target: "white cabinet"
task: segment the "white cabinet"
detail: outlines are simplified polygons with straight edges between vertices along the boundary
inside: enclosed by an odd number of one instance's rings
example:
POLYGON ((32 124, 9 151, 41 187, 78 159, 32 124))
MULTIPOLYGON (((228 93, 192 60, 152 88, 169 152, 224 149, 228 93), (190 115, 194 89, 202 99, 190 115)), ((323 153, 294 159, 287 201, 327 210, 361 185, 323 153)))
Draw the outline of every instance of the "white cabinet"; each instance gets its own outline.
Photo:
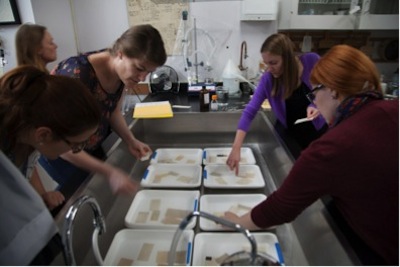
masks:
POLYGON ((364 0, 363 3, 360 17, 359 28, 360 29, 382 30, 386 29, 391 30, 395 29, 399 29, 399 0, 364 0))
POLYGON ((362 29, 366 30, 383 29, 399 29, 399 0, 305 0, 280 0, 278 23, 278 29, 299 29, 318 30, 322 29, 329 30, 353 30, 362 29))

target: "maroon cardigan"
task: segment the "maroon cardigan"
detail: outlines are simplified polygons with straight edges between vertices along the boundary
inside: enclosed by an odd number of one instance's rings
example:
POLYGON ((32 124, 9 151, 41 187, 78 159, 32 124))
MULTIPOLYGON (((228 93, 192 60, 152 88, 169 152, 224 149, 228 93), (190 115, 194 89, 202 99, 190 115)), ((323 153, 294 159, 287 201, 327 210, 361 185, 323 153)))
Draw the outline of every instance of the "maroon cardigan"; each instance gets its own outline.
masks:
POLYGON ((312 143, 298 158, 288 176, 280 188, 252 210, 251 217, 255 224, 260 227, 267 227, 292 221, 306 208, 322 196, 329 195, 334 199, 337 207, 353 230, 374 250, 390 263, 398 264, 399 250, 399 101, 374 100, 363 106, 354 114, 344 120, 312 143))

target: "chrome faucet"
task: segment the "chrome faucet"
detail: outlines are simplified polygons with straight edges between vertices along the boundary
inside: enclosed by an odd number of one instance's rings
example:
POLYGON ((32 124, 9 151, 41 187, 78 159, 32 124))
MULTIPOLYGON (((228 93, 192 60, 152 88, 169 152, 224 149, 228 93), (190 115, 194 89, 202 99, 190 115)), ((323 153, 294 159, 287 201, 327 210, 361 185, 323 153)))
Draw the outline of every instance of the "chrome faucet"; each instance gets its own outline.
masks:
POLYGON ((65 217, 62 234, 63 252, 64 258, 66 265, 72 266, 76 266, 76 262, 73 251, 72 241, 74 222, 77 213, 81 206, 85 204, 89 204, 93 212, 94 216, 93 224, 95 228, 92 239, 94 251, 98 259, 99 251, 97 241, 97 235, 101 234, 106 232, 106 228, 104 218, 101 211, 100 207, 96 199, 90 196, 84 195, 79 198, 72 204, 67 213, 65 217))
POLYGON ((203 217, 207 219, 215 222, 221 225, 234 229, 234 230, 243 234, 249 242, 251 246, 250 252, 242 251, 237 252, 227 257, 221 265, 228 265, 251 266, 280 266, 281 264, 276 259, 271 256, 267 254, 258 252, 257 249, 257 244, 255 238, 248 229, 244 228, 240 225, 219 217, 213 215, 209 213, 201 211, 193 211, 186 216, 181 222, 178 227, 173 237, 173 238, 168 255, 168 265, 173 266, 175 262, 175 256, 178 242, 183 232, 188 224, 189 224, 193 217, 203 217))
POLYGON ((243 59, 246 59, 248 57, 247 52, 247 42, 245 41, 244 40, 241 44, 240 61, 238 68, 241 70, 239 71, 243 71, 247 69, 247 66, 246 69, 243 65, 243 59))

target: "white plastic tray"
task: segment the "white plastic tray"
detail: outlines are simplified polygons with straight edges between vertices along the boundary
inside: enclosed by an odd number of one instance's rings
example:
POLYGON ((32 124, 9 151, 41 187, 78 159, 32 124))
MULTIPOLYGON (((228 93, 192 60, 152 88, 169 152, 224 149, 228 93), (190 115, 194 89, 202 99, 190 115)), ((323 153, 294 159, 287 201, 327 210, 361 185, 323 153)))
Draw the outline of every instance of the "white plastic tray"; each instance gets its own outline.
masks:
MULTIPOLYGON (((223 216, 224 212, 230 211, 240 216, 248 212, 255 206, 266 199, 266 195, 260 194, 215 194, 211 195, 202 195, 200 198, 200 211, 203 211, 209 213, 218 217, 223 216)), ((221 225, 217 224, 213 221, 202 217, 200 217, 200 229, 207 231, 234 231, 234 229, 224 229, 221 225)))
MULTIPOLYGON (((243 251, 250 251, 250 243, 242 233, 200 233, 195 235, 192 266, 202 266, 206 265, 206 257, 212 257, 213 260, 217 260, 224 255, 231 255, 236 252, 243 251)), ((283 258, 278 240, 275 234, 269 233, 252 233, 256 240, 259 253, 266 253, 273 257, 282 264, 284 264, 283 258)))
POLYGON ((212 188, 261 188, 265 186, 265 182, 259 166, 255 165, 241 165, 239 168, 239 173, 236 177, 235 171, 229 169, 228 165, 206 165, 204 169, 203 176, 203 183, 205 187, 212 188))
POLYGON ((156 149, 151 157, 150 164, 193 164, 202 165, 202 158, 203 150, 195 148, 162 148, 160 149, 156 149))
POLYGON ((200 165, 196 165, 168 164, 151 164, 146 170, 142 178, 141 183, 141 187, 165 188, 169 187, 176 188, 195 188, 201 185, 202 168, 200 165))
MULTIPOLYGON (((198 210, 198 204, 200 195, 200 191, 178 190, 141 190, 136 194, 125 218, 125 225, 130 228, 155 229, 176 229, 179 224, 186 215, 195 210, 198 210)), ((193 219, 185 229, 193 229, 197 220, 193 219)))
MULTIPOLYGON (((116 233, 104 260, 104 266, 132 265, 147 266, 168 265, 168 254, 175 231, 176 230, 144 230, 124 229, 116 233)), ((176 252, 178 252, 175 257, 177 265, 190 265, 192 256, 192 247, 194 235, 193 230, 184 230, 178 243, 176 252)))
MULTIPOLYGON (((204 165, 213 164, 226 164, 226 161, 231 151, 231 147, 227 148, 206 148, 204 149, 203 158, 203 163, 204 165)), ((240 164, 256 164, 256 161, 253 153, 251 149, 247 147, 242 147, 241 150, 241 159, 239 163, 240 164)))

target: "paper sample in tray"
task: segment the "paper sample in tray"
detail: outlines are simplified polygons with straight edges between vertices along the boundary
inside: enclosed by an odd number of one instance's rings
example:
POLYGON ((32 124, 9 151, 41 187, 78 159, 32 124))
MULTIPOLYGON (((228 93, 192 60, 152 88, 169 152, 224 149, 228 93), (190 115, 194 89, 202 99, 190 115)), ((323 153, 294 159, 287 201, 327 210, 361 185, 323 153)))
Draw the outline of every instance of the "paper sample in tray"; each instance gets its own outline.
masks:
MULTIPOLYGON (((255 206, 266 199, 266 195, 260 194, 207 194, 201 196, 200 201, 200 211, 206 212, 213 215, 217 217, 223 216, 225 212, 229 211, 236 214, 236 215, 241 216, 250 211, 255 206)), ((217 224, 213 221, 206 218, 200 217, 200 228, 205 231, 236 231, 233 229, 227 229, 223 228, 220 224, 217 224)))
POLYGON ((258 165, 242 165, 240 166, 238 175, 236 177, 235 171, 230 169, 227 165, 206 165, 203 174, 203 178, 204 186, 208 188, 261 188, 265 186, 265 182, 260 169, 258 165))
MULTIPOLYGON (((195 266, 216 265, 220 265, 228 256, 241 251, 245 251, 249 252, 251 247, 249 242, 245 236, 241 233, 198 233, 195 237, 194 243, 193 260, 192 265, 195 266)), ((276 235, 271 233, 252 233, 257 243, 257 251, 260 253, 264 253, 269 255, 282 265, 284 264, 282 253, 276 235)))
POLYGON ((138 103, 136 104, 134 109, 133 118, 169 118, 173 117, 173 114, 171 105, 169 101, 161 101, 159 102, 152 102, 138 103))
MULTIPOLYGON (((200 191, 190 190, 141 190, 136 195, 125 217, 125 225, 130 228, 163 229, 176 229, 179 224, 187 215, 193 211, 198 210, 198 204, 200 195, 200 191)), ((191 220, 186 229, 192 229, 196 224, 196 220, 191 220)))
POLYGON ((144 174, 141 181, 141 186, 143 187, 164 188, 168 187, 183 188, 192 188, 199 187, 201 184, 202 169, 200 165, 190 164, 150 164, 144 174))
MULTIPOLYGON (((164 266, 168 265, 168 255, 175 230, 146 230, 142 229, 138 230, 130 229, 122 229, 114 237, 104 261, 104 266, 164 266)), ((193 230, 184 230, 178 243, 175 258, 175 265, 190 265, 192 256, 192 251, 194 235, 193 230)))

